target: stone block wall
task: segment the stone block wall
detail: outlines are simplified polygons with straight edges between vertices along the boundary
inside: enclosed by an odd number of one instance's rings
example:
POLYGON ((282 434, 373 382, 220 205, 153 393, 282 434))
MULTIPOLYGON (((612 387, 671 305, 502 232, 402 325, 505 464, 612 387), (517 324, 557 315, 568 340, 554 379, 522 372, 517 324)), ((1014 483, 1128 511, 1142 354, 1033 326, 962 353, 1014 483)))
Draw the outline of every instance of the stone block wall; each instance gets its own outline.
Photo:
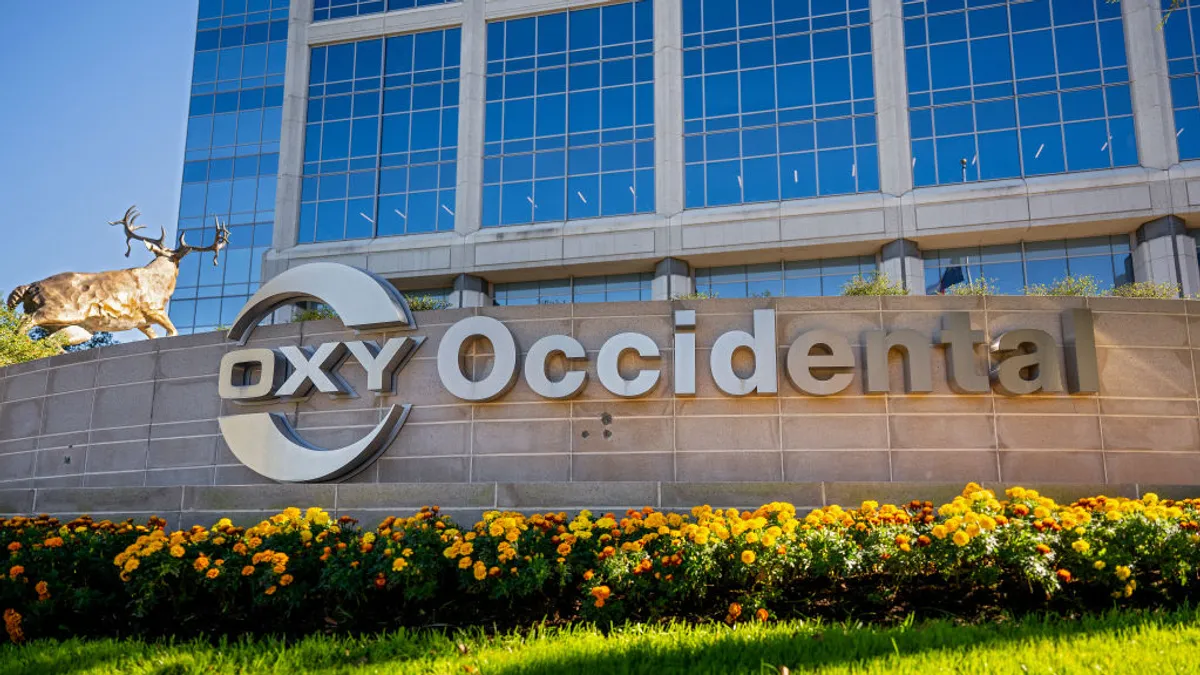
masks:
MULTIPOLYGON (((247 409, 217 397, 218 363, 231 346, 220 333, 130 343, 0 369, 0 512, 166 513, 203 519, 220 512, 255 514, 290 505, 316 505, 368 515, 434 502, 469 514, 488 508, 689 506, 707 501, 743 507, 780 498, 807 505, 867 497, 843 487, 869 483, 876 494, 928 495, 969 481, 1110 487, 1094 489, 1135 494, 1149 485, 1200 485, 1200 410, 1192 326, 1200 327, 1200 303, 1188 301, 1006 297, 975 298, 914 297, 910 298, 797 298, 495 307, 417 313, 418 330, 381 335, 422 335, 428 339, 399 374, 394 396, 367 393, 364 372, 352 359, 340 371, 360 396, 337 398, 316 394, 306 400, 266 407, 289 415, 306 440, 330 447, 361 439, 391 403, 413 403, 412 414, 396 440, 375 463, 340 485, 277 485, 242 466, 224 445, 215 419, 247 409), (946 311, 970 311, 973 327, 992 336, 1017 327, 1044 329, 1061 342, 1062 310, 1087 306, 1094 312, 1101 394, 961 395, 948 389, 941 350, 933 352, 934 393, 905 395, 899 355, 891 355, 892 394, 863 394, 861 352, 853 384, 842 394, 824 398, 800 394, 784 376, 784 350, 800 333, 821 327, 846 335, 858 351, 863 330, 909 328, 932 337, 946 311), (476 313, 496 317, 508 326, 522 350, 549 333, 572 335, 588 349, 589 384, 578 398, 563 402, 540 399, 520 378, 513 390, 493 403, 469 404, 451 397, 440 384, 435 363, 439 338, 453 322, 476 313), (735 329, 750 331, 755 308, 775 308, 780 356, 779 395, 735 398, 718 391, 709 373, 709 350, 719 334, 735 329), (663 351, 656 363, 623 362, 622 368, 660 367, 663 376, 649 396, 628 401, 609 394, 595 376, 595 355, 607 338, 630 330, 650 335, 663 351), (672 396, 672 310, 697 309, 697 396, 672 396)), ((354 337, 335 320, 258 328, 249 346, 311 345, 354 337)), ((486 371, 489 360, 481 349, 467 362, 486 371)), ((737 368, 747 373, 751 358, 739 351, 737 368)))

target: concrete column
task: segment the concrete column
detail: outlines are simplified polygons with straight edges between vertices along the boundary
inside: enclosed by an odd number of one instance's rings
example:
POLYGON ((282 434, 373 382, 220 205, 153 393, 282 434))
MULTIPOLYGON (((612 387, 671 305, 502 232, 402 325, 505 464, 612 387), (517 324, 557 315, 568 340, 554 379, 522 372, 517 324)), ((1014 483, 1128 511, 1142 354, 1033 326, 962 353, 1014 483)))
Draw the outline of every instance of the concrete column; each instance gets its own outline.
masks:
POLYGON ((695 288, 689 264, 682 260, 675 258, 665 258, 657 263, 655 270, 655 276, 652 283, 652 300, 669 300, 675 297, 692 294, 695 288))
MULTIPOLYGON (((310 61, 310 49, 308 45, 308 30, 313 16, 313 0, 291 0, 289 11, 287 48, 278 173, 272 248, 276 252, 294 247, 298 241, 299 218, 310 61)), ((268 277, 268 267, 264 265, 264 282, 268 277)))
POLYGON ((1146 223, 1139 227, 1135 233, 1136 247, 1133 254, 1134 278, 1138 281, 1179 284, 1184 295, 1191 295, 1200 291, 1200 268, 1197 263, 1196 241, 1188 231, 1183 220, 1171 214, 1146 223))
POLYGON ((1140 165, 1156 169, 1166 169, 1179 162, 1165 51, 1164 38, 1161 28, 1162 16, 1158 0, 1121 0, 1135 129, 1140 165))
POLYGON ((870 0, 872 50, 877 118, 880 190, 886 195, 900 196, 913 189, 911 141, 908 114, 908 102, 901 0, 870 0))
POLYGON ((480 230, 482 211, 482 189, 485 100, 486 42, 485 0, 464 0, 461 47, 459 117, 455 231, 463 236, 480 230))
POLYGON ((925 295, 924 272, 924 266, 920 251, 916 243, 907 239, 898 239, 884 245, 881 250, 881 258, 880 271, 893 281, 900 281, 911 295, 925 295))
POLYGON ((455 308, 480 307, 492 306, 494 302, 488 292, 489 287, 487 281, 479 277, 461 273, 454 281, 453 290, 447 297, 450 307, 455 308))
POLYGON ((682 34, 682 11, 680 1, 660 0, 654 3, 654 44, 655 166, 656 212, 660 215, 672 216, 682 212, 684 205, 683 85, 682 34))

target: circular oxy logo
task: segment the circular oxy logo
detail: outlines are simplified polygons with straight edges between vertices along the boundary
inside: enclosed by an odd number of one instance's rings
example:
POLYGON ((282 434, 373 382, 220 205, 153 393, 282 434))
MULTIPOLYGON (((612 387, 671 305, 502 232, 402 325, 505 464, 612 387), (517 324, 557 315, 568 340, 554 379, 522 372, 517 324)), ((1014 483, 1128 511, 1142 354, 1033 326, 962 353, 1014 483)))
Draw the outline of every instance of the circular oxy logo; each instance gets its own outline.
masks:
MULTIPOLYGON (((221 363, 219 389, 221 398, 244 404, 301 399, 317 392, 338 396, 355 395, 336 370, 351 355, 366 370, 368 391, 390 394, 395 376, 425 339, 417 336, 387 339, 383 344, 371 341, 328 342, 315 347, 284 346, 277 348, 236 349, 226 354, 221 363)), ((283 413, 255 412, 219 417, 219 427, 230 451, 246 466, 266 477, 283 482, 315 482, 345 478, 369 464, 391 444, 406 420, 412 405, 390 405, 380 422, 361 440, 340 448, 320 448, 302 439, 283 413)), ((244 345, 259 322, 278 308, 300 300, 317 300, 333 308, 347 328, 362 330, 402 327, 415 330, 416 323, 404 297, 388 281, 366 270, 334 263, 312 263, 288 270, 266 282, 241 310, 227 336, 244 345)))

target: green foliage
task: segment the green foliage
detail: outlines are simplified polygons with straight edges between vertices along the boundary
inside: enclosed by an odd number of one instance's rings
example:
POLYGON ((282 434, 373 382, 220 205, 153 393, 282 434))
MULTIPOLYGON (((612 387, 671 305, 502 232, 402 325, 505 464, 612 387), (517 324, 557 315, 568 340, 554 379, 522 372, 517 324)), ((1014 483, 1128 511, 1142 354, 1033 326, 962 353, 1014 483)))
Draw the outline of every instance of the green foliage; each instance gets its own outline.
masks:
POLYGON ((66 346, 66 340, 61 337, 48 337, 36 340, 26 332, 20 330, 20 325, 23 315, 0 305, 0 366, 10 365, 61 354, 66 346))
POLYGON ((713 291, 693 291, 693 292, 681 294, 676 294, 671 296, 671 300, 700 300, 715 299, 719 297, 717 292, 713 291))
POLYGON ((908 295, 909 291, 903 287, 900 282, 894 282, 885 274, 881 272, 874 272, 867 275, 857 275, 845 283, 841 290, 841 295, 846 296, 901 296, 908 295))
POLYGON ((1048 285, 1042 284, 1029 285, 1025 287, 1025 294, 1031 296, 1068 297, 1093 297, 1101 295, 1099 286, 1095 278, 1089 275, 1075 276, 1068 275, 1048 285))
POLYGON ((946 295, 957 296, 989 296, 998 295, 998 287, 995 280, 982 277, 971 281, 961 282, 952 286, 946 290, 946 295))
POLYGON ((450 303, 446 298, 427 295, 406 295, 405 296, 411 311, 426 311, 446 309, 450 307, 450 303))
POLYGON ((1151 282, 1133 282, 1112 288, 1107 294, 1114 297, 1166 299, 1175 299, 1180 297, 1180 288, 1178 284, 1166 282, 1159 283, 1151 282))
MULTIPOLYGON (((103 331, 95 333, 88 341, 78 345, 67 345, 63 347, 63 351, 69 353, 83 351, 95 348, 120 344, 111 333, 103 331)), ((49 333, 41 327, 37 327, 29 332, 31 338, 35 340, 41 340, 49 337, 49 333)))
POLYGON ((564 675, 574 673, 753 675, 784 672, 780 665, 795 673, 925 675, 929 673, 1179 673, 1192 672, 1200 655, 1200 610, 1186 609, 1169 612, 1112 611, 1095 617, 1034 617, 968 626, 949 618, 884 627, 856 623, 786 622, 739 626, 736 631, 720 624, 671 623, 659 625, 628 624, 611 627, 537 625, 533 629, 491 633, 478 630, 402 630, 358 636, 313 635, 299 640, 271 639, 229 641, 147 642, 142 640, 42 641, 22 647, 0 647, 0 671, 13 675, 138 673, 164 675, 208 675, 212 673, 241 673, 247 675, 290 675, 297 673, 356 675, 454 675, 485 674, 564 675))
POLYGON ((296 323, 337 318, 338 316, 334 310, 326 305, 320 304, 300 309, 294 313, 292 322, 296 323))

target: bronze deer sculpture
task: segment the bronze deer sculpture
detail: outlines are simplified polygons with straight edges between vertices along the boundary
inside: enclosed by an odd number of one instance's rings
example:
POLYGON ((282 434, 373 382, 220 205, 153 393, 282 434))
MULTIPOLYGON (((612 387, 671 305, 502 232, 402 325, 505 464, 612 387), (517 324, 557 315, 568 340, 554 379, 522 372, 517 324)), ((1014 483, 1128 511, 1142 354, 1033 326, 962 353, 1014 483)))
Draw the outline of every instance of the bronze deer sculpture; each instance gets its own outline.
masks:
POLYGON ((97 331, 117 332, 136 328, 149 338, 157 337, 152 325, 157 324, 165 329, 168 337, 178 334, 167 313, 167 304, 175 288, 180 261, 191 252, 213 252, 213 265, 218 265, 220 250, 228 244, 229 230, 217 220, 215 241, 207 247, 194 247, 187 244, 182 232, 175 248, 165 246, 165 227, 157 240, 136 233, 145 227, 133 224, 140 214, 134 206, 129 208, 122 219, 108 224, 123 226, 127 245, 126 257, 130 257, 133 241, 141 241, 156 258, 143 267, 93 273, 61 273, 15 289, 8 297, 7 305, 10 310, 22 304, 25 315, 22 320, 22 331, 40 327, 52 334, 62 332, 71 346, 85 342, 97 331))

